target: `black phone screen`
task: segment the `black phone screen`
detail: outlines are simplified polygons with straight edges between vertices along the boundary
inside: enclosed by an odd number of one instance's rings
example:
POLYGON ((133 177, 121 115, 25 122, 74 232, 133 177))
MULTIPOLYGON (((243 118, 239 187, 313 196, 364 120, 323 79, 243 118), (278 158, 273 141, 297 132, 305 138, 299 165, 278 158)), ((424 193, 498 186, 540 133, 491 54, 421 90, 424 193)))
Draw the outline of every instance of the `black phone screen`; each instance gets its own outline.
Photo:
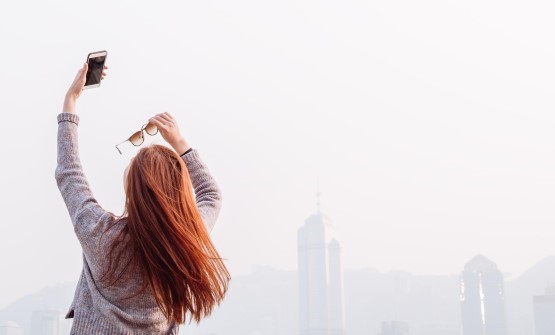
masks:
POLYGON ((88 61, 88 70, 86 76, 86 81, 85 86, 91 85, 95 85, 100 83, 101 77, 103 70, 104 64, 107 56, 97 56, 99 57, 89 58, 88 61))

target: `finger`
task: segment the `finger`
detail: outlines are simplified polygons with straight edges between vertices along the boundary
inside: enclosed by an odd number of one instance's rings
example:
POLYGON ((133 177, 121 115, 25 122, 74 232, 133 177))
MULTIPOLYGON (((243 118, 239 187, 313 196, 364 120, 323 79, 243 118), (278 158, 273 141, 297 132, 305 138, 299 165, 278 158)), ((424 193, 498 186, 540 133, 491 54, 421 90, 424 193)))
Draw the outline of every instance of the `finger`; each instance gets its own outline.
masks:
POLYGON ((167 127, 168 121, 161 117, 159 113, 151 118, 151 120, 154 120, 161 124, 162 126, 167 127))
POLYGON ((104 69, 108 69, 108 66, 104 65, 104 69))
POLYGON ((74 79, 74 81, 78 80, 81 77, 84 70, 86 71, 85 69, 87 65, 87 63, 83 63, 85 64, 78 70, 76 75, 74 79))
POLYGON ((88 64, 86 63, 84 63, 84 65, 80 71, 80 77, 84 78, 85 77, 88 70, 88 64))
POLYGON ((174 117, 168 112, 167 112, 162 113, 167 116, 175 123, 176 123, 176 121, 174 117))
POLYGON ((167 131, 172 131, 173 128, 177 126, 175 124, 173 121, 169 120, 162 115, 164 114, 158 114, 155 118, 167 127, 167 131))
POLYGON ((156 115, 158 116, 164 120, 168 123, 173 123, 173 120, 168 116, 163 113, 156 115))
POLYGON ((167 127, 159 120, 155 117, 153 117, 149 119, 149 122, 155 125, 159 130, 163 131, 167 131, 167 127))
POLYGON ((168 128, 174 125, 173 124, 169 119, 164 118, 162 114, 159 114, 155 116, 156 119, 163 124, 168 128))

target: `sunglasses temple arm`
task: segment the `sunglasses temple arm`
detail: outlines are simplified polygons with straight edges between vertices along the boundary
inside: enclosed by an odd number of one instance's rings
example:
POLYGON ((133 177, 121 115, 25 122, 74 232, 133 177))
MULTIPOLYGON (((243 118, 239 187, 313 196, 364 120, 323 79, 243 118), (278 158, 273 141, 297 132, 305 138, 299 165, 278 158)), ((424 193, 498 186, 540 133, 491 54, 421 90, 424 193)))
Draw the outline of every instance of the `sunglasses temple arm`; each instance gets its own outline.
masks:
POLYGON ((126 140, 116 145, 115 146, 118 151, 120 154, 121 156, 122 154, 122 153, 120 149, 117 147, 120 145, 128 141, 126 140))

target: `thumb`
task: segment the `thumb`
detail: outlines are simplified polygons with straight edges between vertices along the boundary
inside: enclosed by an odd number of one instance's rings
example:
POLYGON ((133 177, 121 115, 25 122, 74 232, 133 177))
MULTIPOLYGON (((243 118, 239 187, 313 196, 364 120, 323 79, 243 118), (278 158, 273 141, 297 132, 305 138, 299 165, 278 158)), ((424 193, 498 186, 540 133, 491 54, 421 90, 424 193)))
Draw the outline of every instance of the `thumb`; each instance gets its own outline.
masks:
POLYGON ((88 63, 87 65, 86 61, 81 69, 80 77, 81 75, 81 77, 85 77, 88 70, 88 63))
POLYGON ((88 65, 86 62, 78 71, 74 79, 74 81, 83 80, 81 79, 85 78, 88 69, 88 65))

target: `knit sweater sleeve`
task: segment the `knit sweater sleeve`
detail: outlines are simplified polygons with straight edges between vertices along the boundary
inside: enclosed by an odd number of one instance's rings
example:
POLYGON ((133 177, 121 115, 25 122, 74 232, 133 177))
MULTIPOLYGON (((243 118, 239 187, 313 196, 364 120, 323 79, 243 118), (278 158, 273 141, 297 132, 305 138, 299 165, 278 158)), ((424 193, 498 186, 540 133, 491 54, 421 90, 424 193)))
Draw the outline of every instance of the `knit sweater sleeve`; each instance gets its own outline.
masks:
POLYGON ((222 199, 221 190, 204 162, 201 158, 197 150, 194 149, 181 156, 187 167, 196 198, 197 207, 207 229, 210 233, 214 226, 220 211, 222 199))
POLYGON ((55 172, 55 178, 58 186, 67 208, 77 236, 82 243, 87 240, 87 236, 93 231, 98 229, 97 224, 101 216, 107 213, 97 202, 94 197, 82 168, 79 156, 78 139, 78 130, 79 118, 77 114, 63 112, 58 115, 57 156, 57 166, 55 172))

